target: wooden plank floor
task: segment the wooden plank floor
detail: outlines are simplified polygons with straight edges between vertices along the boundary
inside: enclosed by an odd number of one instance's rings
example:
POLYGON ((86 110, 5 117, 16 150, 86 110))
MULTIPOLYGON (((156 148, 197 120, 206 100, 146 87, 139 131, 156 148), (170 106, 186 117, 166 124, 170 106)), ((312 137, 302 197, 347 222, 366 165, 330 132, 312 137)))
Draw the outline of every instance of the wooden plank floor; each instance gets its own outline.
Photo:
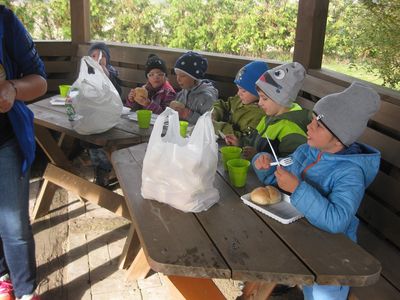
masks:
MULTIPOLYGON (((172 290, 168 280, 161 273, 153 273, 146 279, 130 282, 125 280, 126 270, 118 270, 118 259, 123 247, 129 228, 129 224, 124 218, 118 217, 106 210, 90 203, 84 203, 71 193, 59 188, 56 193, 52 205, 50 214, 35 221, 32 225, 35 236, 36 248, 36 257, 38 268, 38 290, 43 300, 55 299, 60 300, 74 300, 78 299, 91 300, 121 299, 146 300, 173 300, 178 299, 172 290)), ((241 282, 221 279, 214 281, 228 300, 235 299, 240 293, 241 282)), ((42 180, 34 173, 31 185, 30 205, 32 210, 42 180)), ((294 290, 284 295, 269 298, 275 300, 299 300, 303 298, 298 290, 294 290)), ((82 167, 83 176, 88 177, 93 176, 91 167, 82 167)))

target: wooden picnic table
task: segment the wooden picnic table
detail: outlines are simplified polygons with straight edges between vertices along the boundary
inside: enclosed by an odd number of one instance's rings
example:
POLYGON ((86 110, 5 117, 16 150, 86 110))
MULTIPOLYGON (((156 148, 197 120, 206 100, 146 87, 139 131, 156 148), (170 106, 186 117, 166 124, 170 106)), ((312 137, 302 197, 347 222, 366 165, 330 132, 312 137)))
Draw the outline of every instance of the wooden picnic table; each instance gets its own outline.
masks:
POLYGON ((55 192, 58 187, 62 187, 74 193, 84 199, 95 203, 123 217, 130 219, 130 215, 127 209, 123 197, 103 187, 97 185, 81 177, 78 172, 74 169, 71 162, 67 157, 63 150, 62 145, 63 141, 70 137, 96 145, 104 147, 109 152, 119 148, 144 142, 148 140, 152 129, 139 129, 137 122, 121 117, 119 124, 104 133, 88 135, 81 135, 72 129, 71 123, 67 117, 65 107, 50 104, 50 100, 58 96, 54 96, 34 103, 27 106, 34 112, 34 118, 35 134, 36 140, 47 156, 50 161, 46 168, 44 175, 44 181, 33 211, 33 220, 48 213, 55 192))
MULTIPOLYGON (((141 144, 112 152, 112 162, 126 201, 133 223, 125 249, 126 259, 125 264, 130 265, 129 272, 132 279, 144 278, 150 269, 166 274, 171 282, 186 299, 224 299, 221 293, 210 278, 221 278, 241 280, 251 283, 257 282, 260 299, 271 292, 276 283, 307 285, 315 283, 322 284, 360 286, 370 285, 378 280, 381 269, 380 263, 362 248, 342 234, 330 234, 313 226, 304 218, 287 225, 282 224, 248 207, 241 201, 240 196, 249 192, 255 187, 261 185, 253 171, 249 171, 248 182, 244 188, 232 188, 226 173, 220 164, 214 183, 220 194, 220 201, 204 213, 185 213, 159 202, 141 198, 141 186, 142 164, 147 144, 141 144)), ((248 297, 254 292, 249 284, 250 289, 244 291, 248 297)))

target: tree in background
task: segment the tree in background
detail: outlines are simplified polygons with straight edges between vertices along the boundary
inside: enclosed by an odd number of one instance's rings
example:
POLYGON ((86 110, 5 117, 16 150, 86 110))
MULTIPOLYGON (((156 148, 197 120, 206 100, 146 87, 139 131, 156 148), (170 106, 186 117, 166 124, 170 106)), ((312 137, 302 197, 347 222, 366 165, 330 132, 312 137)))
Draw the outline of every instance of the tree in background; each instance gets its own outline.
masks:
POLYGON ((378 72, 385 85, 400 88, 400 0, 331 0, 330 3, 324 51, 324 55, 337 57, 338 60, 349 60, 351 65, 361 67, 371 72, 378 72))
MULTIPOLYGON (((91 0, 91 39, 136 44, 157 45, 166 47, 190 49, 282 60, 291 60, 290 52, 294 45, 298 3, 294 0, 137 0, 91 0)), ((400 88, 400 0, 330 0, 324 55, 353 66, 362 67, 367 70, 379 73, 385 85, 400 88)), ((5 4, 11 6, 24 23, 34 38, 62 40, 71 39, 69 0, 40 0, 20 1, 5 0, 5 4)))

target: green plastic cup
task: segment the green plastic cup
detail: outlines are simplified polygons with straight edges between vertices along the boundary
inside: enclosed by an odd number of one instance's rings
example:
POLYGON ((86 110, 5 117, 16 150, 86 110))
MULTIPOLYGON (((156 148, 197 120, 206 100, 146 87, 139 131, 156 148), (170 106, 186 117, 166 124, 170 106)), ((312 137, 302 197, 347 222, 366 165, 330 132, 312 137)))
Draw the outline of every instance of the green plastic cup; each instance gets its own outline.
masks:
POLYGON ((137 115, 139 128, 140 128, 144 129, 149 128, 152 112, 151 110, 138 110, 136 111, 137 115))
POLYGON ((220 152, 221 152, 225 170, 228 170, 227 163, 228 161, 232 159, 236 159, 241 157, 242 148, 235 146, 225 146, 220 148, 220 152))
POLYGON ((247 177, 248 169, 250 165, 250 161, 243 159, 232 159, 227 162, 228 168, 228 172, 230 181, 234 187, 240 188, 245 186, 247 179, 247 177))
POLYGON ((69 91, 71 87, 71 85, 59 85, 59 90, 61 98, 62 97, 67 97, 69 91))
POLYGON ((187 129, 188 126, 188 122, 186 121, 180 121, 180 134, 182 137, 186 137, 187 129))

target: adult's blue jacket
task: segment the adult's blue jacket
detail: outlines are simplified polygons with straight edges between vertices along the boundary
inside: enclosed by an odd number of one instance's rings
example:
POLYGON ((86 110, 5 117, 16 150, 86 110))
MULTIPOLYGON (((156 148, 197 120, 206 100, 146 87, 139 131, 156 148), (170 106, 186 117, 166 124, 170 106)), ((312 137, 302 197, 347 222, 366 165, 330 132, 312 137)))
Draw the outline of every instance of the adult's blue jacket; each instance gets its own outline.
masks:
MULTIPOLYGON (((2 45, 0 49, 0 62, 3 66, 6 72, 6 80, 17 79, 27 75, 36 74, 46 78, 44 66, 34 46, 32 39, 23 25, 14 14, 13 12, 0 4, 0 38, 2 45)), ((24 158, 21 168, 23 173, 25 173, 33 161, 35 156, 35 144, 33 124, 33 114, 28 108, 23 101, 16 100, 11 110, 7 113, 24 158)))
MULTIPOLYGON (((291 196, 291 202, 307 219, 310 223, 323 230, 333 233, 343 233, 356 242, 356 233, 359 221, 355 215, 363 197, 366 188, 373 180, 378 172, 380 161, 380 155, 379 151, 367 145, 357 143, 361 153, 355 154, 334 154, 323 152, 306 144, 299 146, 293 155, 294 164, 284 168, 296 175, 299 179, 300 183, 291 196)), ((275 167, 267 170, 258 170, 254 168, 259 179, 266 185, 276 185, 276 180, 274 175, 275 167)), ((261 153, 253 157, 253 166, 255 161, 261 153)))

